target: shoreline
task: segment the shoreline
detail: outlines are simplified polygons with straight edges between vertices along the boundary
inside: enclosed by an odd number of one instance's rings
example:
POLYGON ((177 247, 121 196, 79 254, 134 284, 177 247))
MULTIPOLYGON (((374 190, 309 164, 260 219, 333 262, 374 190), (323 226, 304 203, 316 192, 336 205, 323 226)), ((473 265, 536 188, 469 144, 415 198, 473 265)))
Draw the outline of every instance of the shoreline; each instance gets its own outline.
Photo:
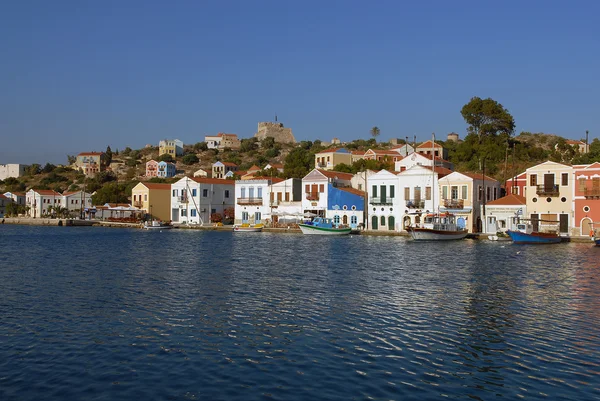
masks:
MULTIPOLYGON (((39 218, 11 218, 7 217, 2 220, 4 224, 19 225, 42 226, 92 227, 131 228, 142 229, 142 225, 137 223, 124 223, 93 220, 65 219, 39 218)), ((221 231, 232 231, 233 226, 229 225, 220 226, 210 225, 212 226, 192 225, 190 226, 182 225, 180 226, 174 226, 173 229, 192 230, 221 231)), ((379 231, 365 230, 356 235, 373 236, 389 236, 410 237, 408 233, 392 231, 379 231)), ((301 234, 301 230, 294 228, 276 228, 264 227, 262 231, 284 234, 301 234)), ((564 238, 563 242, 586 243, 594 244, 589 236, 571 236, 564 238)), ((490 241, 487 236, 491 234, 471 233, 466 237, 469 239, 490 241)), ((511 242, 509 239, 496 242, 511 242)))

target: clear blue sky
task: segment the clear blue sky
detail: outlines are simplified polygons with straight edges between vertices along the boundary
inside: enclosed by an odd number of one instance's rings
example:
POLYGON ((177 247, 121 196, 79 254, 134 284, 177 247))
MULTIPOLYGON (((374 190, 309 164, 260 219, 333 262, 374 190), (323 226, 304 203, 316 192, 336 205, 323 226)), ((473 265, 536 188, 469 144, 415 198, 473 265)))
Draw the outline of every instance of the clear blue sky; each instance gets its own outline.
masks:
POLYGON ((518 131, 547 132, 578 140, 590 129, 590 139, 600 136, 600 34, 598 26, 599 1, 421 1, 161 1, 21 1, 3 1, 0 6, 0 163, 66 162, 66 154, 129 147, 135 148, 167 138, 178 138, 189 144, 204 140, 204 135, 220 132, 237 133, 241 138, 253 136, 258 122, 277 119, 292 128, 297 140, 367 139, 372 125, 381 128, 380 140, 417 135, 418 140, 429 139, 433 131, 442 139, 452 130, 464 137, 466 128, 459 109, 474 96, 490 97, 502 103, 515 117, 518 131))

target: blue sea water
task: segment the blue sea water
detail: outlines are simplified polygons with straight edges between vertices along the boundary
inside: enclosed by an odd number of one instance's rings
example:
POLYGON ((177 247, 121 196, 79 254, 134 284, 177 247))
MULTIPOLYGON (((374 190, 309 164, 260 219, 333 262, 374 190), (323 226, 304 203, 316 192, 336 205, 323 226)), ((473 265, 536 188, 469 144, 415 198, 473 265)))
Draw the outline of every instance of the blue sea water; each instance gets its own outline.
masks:
POLYGON ((562 244, 547 246, 516 246, 508 242, 464 241, 444 243, 415 243, 401 237, 325 237, 290 234, 214 232, 183 230, 149 232, 141 230, 65 227, 33 227, 0 225, 0 400, 373 400, 474 399, 585 400, 600 399, 600 277, 598 273, 600 249, 588 244, 562 244))

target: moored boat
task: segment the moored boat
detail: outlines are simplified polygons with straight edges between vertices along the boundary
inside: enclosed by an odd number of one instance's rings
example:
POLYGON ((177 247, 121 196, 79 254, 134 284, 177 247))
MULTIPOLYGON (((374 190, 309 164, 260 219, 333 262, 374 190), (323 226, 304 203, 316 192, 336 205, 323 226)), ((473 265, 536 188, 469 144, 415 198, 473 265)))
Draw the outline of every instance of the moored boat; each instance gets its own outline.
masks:
POLYGON ((456 218, 453 214, 447 213, 441 214, 429 214, 424 217, 424 223, 422 227, 407 227, 406 230, 410 233, 412 238, 416 241, 432 241, 455 240, 459 240, 465 238, 469 232, 466 229, 458 227, 456 223, 456 218))
POLYGON ((524 223, 518 223, 515 230, 508 230, 507 233, 515 244, 550 244, 559 243, 563 240, 557 232, 546 232, 534 231, 532 224, 524 223))
POLYGON ((235 232, 261 232, 263 228, 263 225, 261 224, 254 225, 252 226, 248 224, 243 224, 239 226, 235 225, 232 230, 235 232))
POLYGON ((147 230, 154 230, 171 229, 173 226, 170 224, 158 221, 152 221, 150 222, 145 222, 143 228, 147 230))
POLYGON ((331 219, 327 218, 315 217, 310 223, 298 224, 303 234, 316 235, 346 235, 351 234, 352 228, 348 227, 343 228, 334 226, 334 225, 331 219))

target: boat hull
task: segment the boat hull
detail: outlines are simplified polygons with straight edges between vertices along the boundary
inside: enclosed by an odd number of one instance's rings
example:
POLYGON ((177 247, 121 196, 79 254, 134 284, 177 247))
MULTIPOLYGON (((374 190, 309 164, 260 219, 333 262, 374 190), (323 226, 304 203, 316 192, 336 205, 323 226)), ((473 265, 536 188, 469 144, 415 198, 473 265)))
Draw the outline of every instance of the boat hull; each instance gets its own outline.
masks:
POLYGON ((517 231, 512 231, 506 231, 514 243, 519 244, 549 244, 560 243, 562 240, 562 238, 556 234, 548 233, 543 233, 535 232, 527 234, 517 231))
POLYGON ((169 225, 165 225, 167 226, 144 226, 144 229, 149 230, 161 230, 170 229, 173 227, 169 225))
POLYGON ((600 246, 600 238, 595 238, 594 241, 596 246, 600 246))
POLYGON ((261 232, 263 228, 259 227, 234 227, 233 230, 235 232, 261 232))
POLYGON ((457 240, 464 239, 469 233, 465 230, 452 231, 442 230, 437 230, 428 228, 424 228, 409 227, 407 230, 415 241, 434 241, 457 240))
POLYGON ((298 224, 303 234, 314 235, 346 235, 351 234, 352 228, 332 228, 313 226, 312 225, 298 224))

